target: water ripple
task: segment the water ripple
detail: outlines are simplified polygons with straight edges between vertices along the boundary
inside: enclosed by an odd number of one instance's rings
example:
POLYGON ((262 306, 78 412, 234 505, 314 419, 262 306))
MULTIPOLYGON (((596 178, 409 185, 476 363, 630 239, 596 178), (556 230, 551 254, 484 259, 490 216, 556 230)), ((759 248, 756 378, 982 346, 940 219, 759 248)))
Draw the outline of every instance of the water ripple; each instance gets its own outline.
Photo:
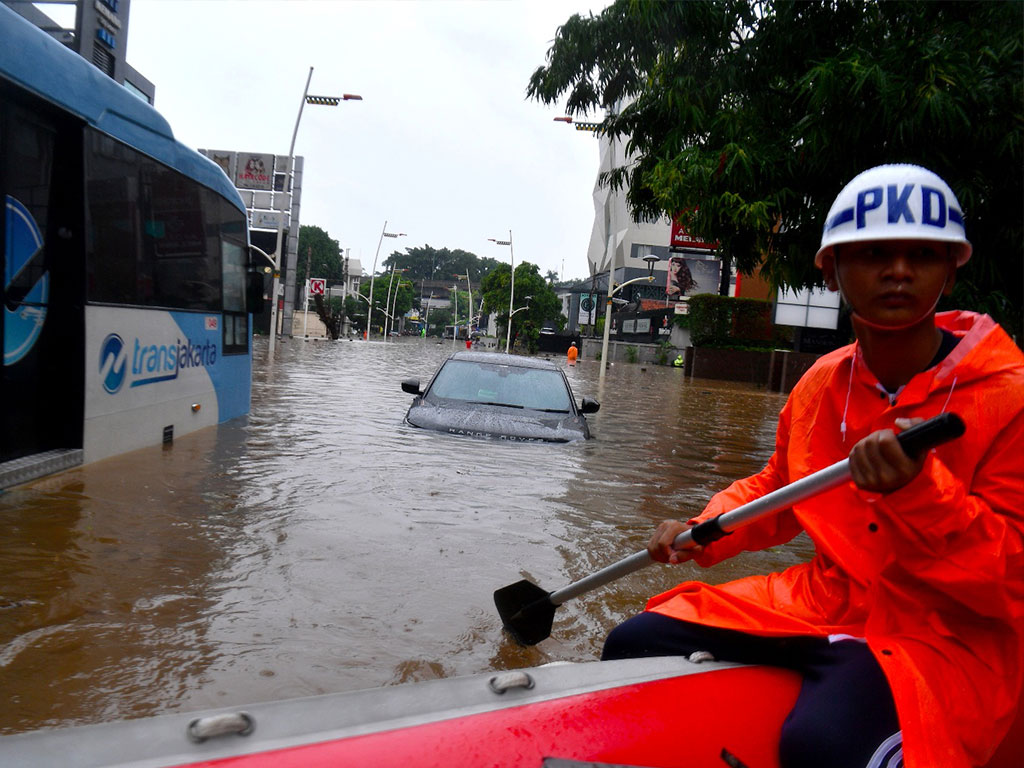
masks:
POLYGON ((654 567, 560 608, 552 638, 536 648, 520 648, 503 635, 491 592, 524 576, 552 590, 642 548, 658 519, 696 514, 716 490, 760 468, 770 455, 781 397, 743 386, 686 379, 678 368, 614 365, 602 386, 593 360, 566 369, 576 396, 601 399, 602 411, 590 417, 594 440, 568 445, 517 444, 454 437, 411 428, 402 420, 412 398, 399 388, 406 377, 426 382, 453 348, 427 340, 403 339, 393 342, 284 342, 269 363, 264 342, 257 350, 251 413, 246 418, 177 440, 172 449, 154 448, 91 465, 0 496, 0 688, 0 732, 376 686, 553 661, 594 659, 609 628, 642 607, 646 597, 694 575, 718 581, 795 562, 808 554, 808 542, 742 558, 701 575, 692 567, 654 567))

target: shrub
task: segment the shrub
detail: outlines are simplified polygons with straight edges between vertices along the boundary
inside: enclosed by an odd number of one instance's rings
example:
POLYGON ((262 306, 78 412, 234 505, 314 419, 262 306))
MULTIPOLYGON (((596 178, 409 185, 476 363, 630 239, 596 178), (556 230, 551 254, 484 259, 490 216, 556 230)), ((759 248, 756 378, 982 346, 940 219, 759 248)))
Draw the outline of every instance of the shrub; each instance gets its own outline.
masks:
POLYGON ((661 340, 659 343, 659 348, 654 362, 658 365, 668 365, 669 361, 669 355, 673 345, 667 340, 661 340))
POLYGON ((757 299, 726 297, 710 294, 700 294, 689 299, 691 338, 694 347, 741 348, 771 349, 787 343, 782 331, 771 323, 771 302, 757 299))

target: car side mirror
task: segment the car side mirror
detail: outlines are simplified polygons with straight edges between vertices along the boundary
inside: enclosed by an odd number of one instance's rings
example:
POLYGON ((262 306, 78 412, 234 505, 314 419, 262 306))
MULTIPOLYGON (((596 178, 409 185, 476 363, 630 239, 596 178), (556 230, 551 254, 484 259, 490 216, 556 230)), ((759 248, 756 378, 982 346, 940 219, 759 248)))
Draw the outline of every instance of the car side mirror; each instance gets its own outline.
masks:
POLYGON ((600 403, 592 398, 584 397, 581 404, 580 411, 583 414, 589 414, 598 412, 600 408, 600 403))
POLYGON ((401 382, 401 387, 404 392, 418 396, 423 394, 420 388, 420 383, 418 379, 408 379, 401 382))
POLYGON ((262 273, 258 272, 252 272, 248 274, 247 293, 247 311, 256 315, 261 314, 264 310, 264 277, 262 273))

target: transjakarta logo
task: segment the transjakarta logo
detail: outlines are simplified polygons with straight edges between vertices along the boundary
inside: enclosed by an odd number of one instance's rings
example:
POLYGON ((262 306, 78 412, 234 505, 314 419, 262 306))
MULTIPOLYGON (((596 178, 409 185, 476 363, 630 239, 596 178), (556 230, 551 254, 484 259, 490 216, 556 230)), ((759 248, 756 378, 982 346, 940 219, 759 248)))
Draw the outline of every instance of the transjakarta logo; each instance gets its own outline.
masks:
POLYGON ((108 335, 101 346, 100 353, 100 373, 104 389, 111 394, 118 392, 124 383, 126 371, 126 357, 123 339, 118 335, 113 333, 108 335))
POLYGON ((208 367, 214 365, 217 359, 217 347, 215 343, 176 339, 173 344, 144 344, 136 337, 130 346, 116 333, 111 333, 104 340, 100 348, 99 370, 104 390, 111 394, 118 393, 127 381, 130 388, 176 379, 181 371, 189 368, 208 367))
POLYGON ((883 210, 888 226, 902 223, 916 224, 915 211, 922 225, 945 229, 948 222, 957 225, 962 229, 964 224, 962 212, 948 205, 943 191, 923 185, 907 184, 901 188, 894 184, 884 187, 878 186, 858 191, 855 205, 841 210, 826 223, 825 232, 855 221, 857 230, 867 227, 868 214, 873 211, 880 211, 873 218, 877 218, 883 210), (919 190, 915 196, 915 187, 919 190))

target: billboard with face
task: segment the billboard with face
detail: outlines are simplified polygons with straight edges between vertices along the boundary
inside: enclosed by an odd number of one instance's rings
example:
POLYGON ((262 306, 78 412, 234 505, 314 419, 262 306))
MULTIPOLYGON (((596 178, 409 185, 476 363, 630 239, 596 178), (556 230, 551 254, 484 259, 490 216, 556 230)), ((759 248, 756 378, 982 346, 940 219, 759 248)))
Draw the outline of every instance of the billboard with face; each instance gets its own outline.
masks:
POLYGON ((666 297, 671 300, 703 293, 718 293, 721 271, 721 263, 718 259, 712 260, 672 256, 669 260, 667 275, 666 297))

